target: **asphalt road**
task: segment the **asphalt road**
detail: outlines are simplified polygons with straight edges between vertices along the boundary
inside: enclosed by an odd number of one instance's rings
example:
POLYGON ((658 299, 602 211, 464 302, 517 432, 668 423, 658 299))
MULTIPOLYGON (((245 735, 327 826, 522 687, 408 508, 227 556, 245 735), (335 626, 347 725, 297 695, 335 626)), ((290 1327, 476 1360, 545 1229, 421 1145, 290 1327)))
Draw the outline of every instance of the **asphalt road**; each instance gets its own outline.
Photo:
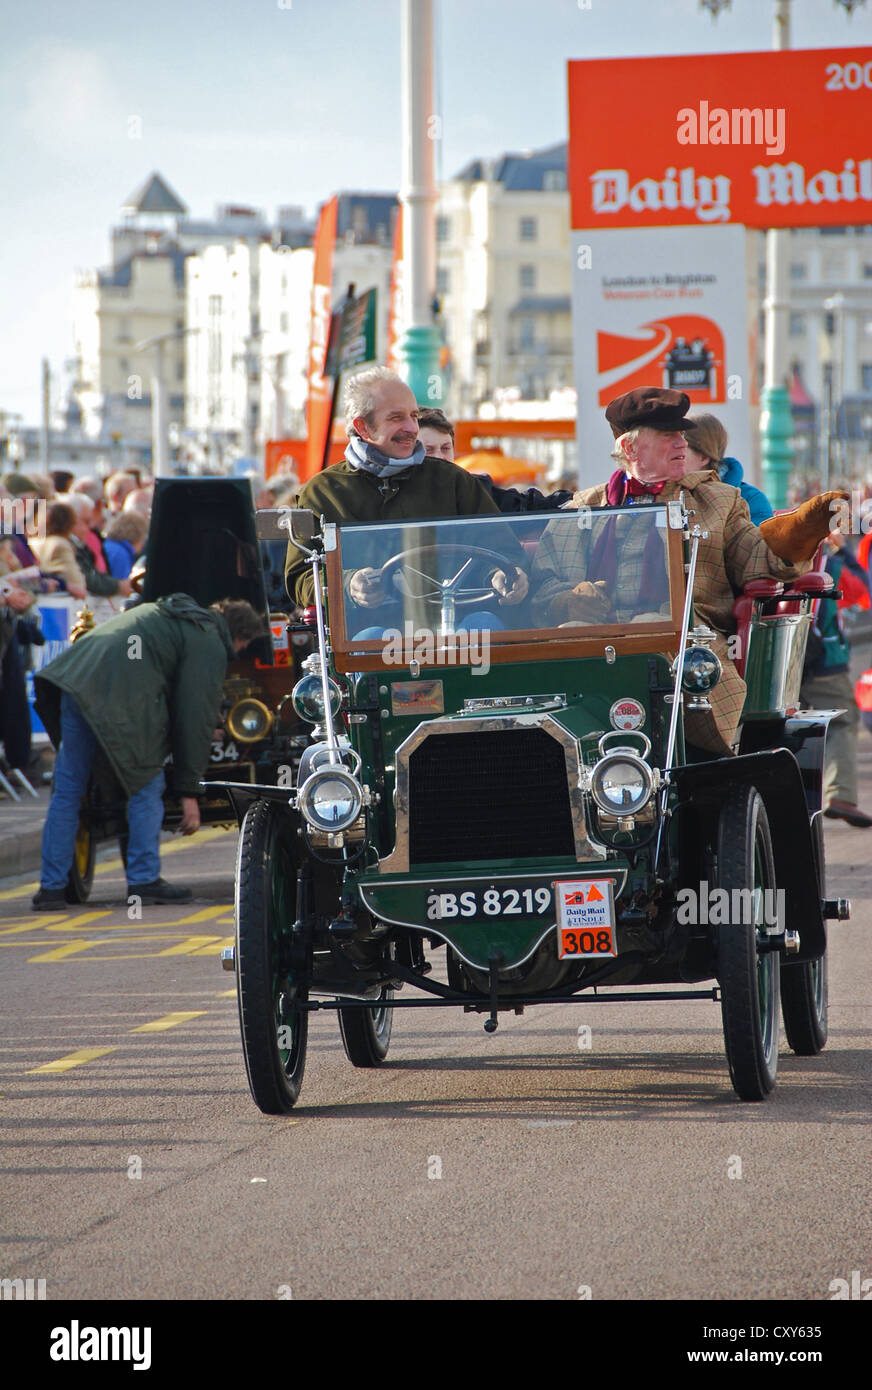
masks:
MULTIPOLYGON (((334 1016, 314 1015, 302 1097, 292 1117, 264 1118, 249 1097, 240 1047, 232 976, 221 971, 217 952, 231 937, 235 833, 216 831, 169 846, 165 874, 194 887, 195 901, 181 909, 144 908, 142 921, 128 921, 118 859, 101 861, 91 903, 65 917, 30 914, 31 880, 6 880, 0 889, 0 1277, 45 1278, 47 1299, 568 1299, 829 1299, 832 1280, 872 1277, 869 1225, 872 833, 827 823, 829 893, 853 898, 854 919, 831 927, 830 1043, 820 1058, 795 1059, 783 1043, 777 1090, 765 1105, 741 1103, 729 1084, 717 1004, 552 1006, 503 1016, 497 1035, 484 1035, 481 1017, 452 1010, 397 1011, 389 1062, 379 1071, 354 1070, 344 1056, 334 1016), (590 1048, 579 1049, 579 1025, 591 1028, 590 1048)), ((861 743, 866 801, 872 804, 872 739, 861 743)))

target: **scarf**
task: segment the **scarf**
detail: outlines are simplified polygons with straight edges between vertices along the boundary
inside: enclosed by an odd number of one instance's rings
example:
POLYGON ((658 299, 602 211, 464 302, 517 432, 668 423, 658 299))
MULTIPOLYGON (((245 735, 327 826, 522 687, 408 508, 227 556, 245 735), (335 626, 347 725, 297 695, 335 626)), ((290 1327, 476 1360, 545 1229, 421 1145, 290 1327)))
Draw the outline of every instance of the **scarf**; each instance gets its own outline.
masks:
MULTIPOLYGON (((646 539, 642 557, 642 571, 637 601, 650 600, 649 606, 660 605, 669 598, 668 577, 662 562, 662 545, 657 534, 657 528, 652 526, 646 539)), ((618 552, 617 537, 617 517, 611 516, 607 521, 593 548, 588 575, 589 580, 605 580, 610 593, 616 593, 618 552)), ((615 471, 607 483, 606 496, 608 505, 614 507, 624 505, 632 498, 644 493, 657 494, 663 489, 665 481, 643 485, 620 470, 615 471)))
POLYGON ((357 436, 350 436, 344 457, 353 468, 368 472, 379 478, 389 478, 420 465, 426 457, 426 451, 422 442, 417 440, 413 454, 409 458, 401 459, 390 458, 384 454, 371 443, 363 440, 357 436))
POLYGON ((606 492, 607 502, 609 506, 615 507, 623 505, 628 498, 634 498, 644 494, 656 495, 660 493, 665 485, 665 481, 650 483, 642 483, 618 468, 611 476, 607 485, 606 492))

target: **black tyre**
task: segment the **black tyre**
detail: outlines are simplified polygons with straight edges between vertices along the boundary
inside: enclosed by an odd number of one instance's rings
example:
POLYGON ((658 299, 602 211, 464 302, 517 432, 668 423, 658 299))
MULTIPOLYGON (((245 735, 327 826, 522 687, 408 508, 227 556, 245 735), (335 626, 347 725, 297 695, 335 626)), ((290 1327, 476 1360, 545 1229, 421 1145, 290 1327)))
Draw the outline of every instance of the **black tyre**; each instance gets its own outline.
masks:
POLYGON ((120 834, 118 840, 119 852, 123 866, 126 872, 128 855, 129 839, 129 834, 120 834))
POLYGON ((293 928, 297 915, 297 868, 292 848, 294 828, 286 813, 267 801, 255 801, 245 815, 240 834, 236 878, 236 975, 241 1034, 249 1087, 256 1104, 266 1115, 290 1112, 298 1097, 305 1067, 309 1013, 293 1008, 294 1003, 307 997, 308 971, 299 949, 294 949, 293 928))
MULTIPOLYGON (((813 962, 781 962, 781 1006, 788 1045, 795 1054, 803 1056, 817 1055, 825 1046, 828 1035, 828 978, 827 955, 826 949, 821 958, 813 962)), ((817 816, 812 824, 814 852, 820 898, 824 896, 825 882, 825 860, 821 817, 817 816)))
MULTIPOLYGON (((371 1008, 342 1008, 338 1010, 340 1031, 346 1055, 354 1066, 364 1068, 377 1067, 385 1060, 389 1048, 392 1026, 393 1008, 377 1005, 371 1008)), ((383 989, 380 998, 387 1000, 393 998, 393 989, 383 989)))
POLYGON ((718 976, 722 997, 722 1015, 726 1053, 733 1087, 744 1101, 764 1100, 775 1084, 778 1060, 780 958, 777 952, 759 950, 766 937, 765 912, 767 902, 774 901, 775 879, 773 854, 765 806, 755 787, 740 787, 727 795, 720 812, 717 841, 717 886, 730 894, 729 922, 717 929, 718 976), (736 890, 743 894, 738 899, 732 896, 736 890))
POLYGON ((95 834, 81 813, 77 831, 73 859, 65 890, 66 901, 71 904, 79 904, 88 901, 93 884, 97 841, 95 834))

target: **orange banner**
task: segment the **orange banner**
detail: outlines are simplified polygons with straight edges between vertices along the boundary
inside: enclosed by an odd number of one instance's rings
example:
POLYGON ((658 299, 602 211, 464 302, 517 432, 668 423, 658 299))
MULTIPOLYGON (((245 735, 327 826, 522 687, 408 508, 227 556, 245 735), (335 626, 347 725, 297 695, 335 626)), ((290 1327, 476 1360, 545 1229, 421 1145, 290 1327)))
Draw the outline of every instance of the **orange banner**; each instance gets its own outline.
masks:
POLYGON ((311 314, 307 427, 308 444, 307 451, 306 476, 311 477, 320 470, 326 442, 331 424, 332 383, 324 374, 331 319, 332 277, 333 254, 336 234, 338 201, 335 196, 322 206, 315 237, 311 314))
POLYGON ((399 372, 399 344, 403 329, 404 310, 403 305, 404 281, 403 246, 403 205, 398 203, 394 231, 394 241, 388 319, 388 337, 386 357, 386 365, 395 372, 399 372))
POLYGON ((738 223, 751 227, 792 227, 872 223, 872 48, 848 48, 577 61, 569 62, 569 172, 573 229, 738 223))

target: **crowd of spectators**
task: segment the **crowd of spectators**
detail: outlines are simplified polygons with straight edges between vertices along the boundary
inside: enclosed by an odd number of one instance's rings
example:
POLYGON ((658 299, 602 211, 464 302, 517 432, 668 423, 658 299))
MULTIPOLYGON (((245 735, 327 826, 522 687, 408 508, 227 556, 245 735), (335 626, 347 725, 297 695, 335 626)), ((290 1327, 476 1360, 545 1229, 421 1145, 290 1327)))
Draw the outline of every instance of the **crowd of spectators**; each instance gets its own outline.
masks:
POLYGON ((131 594, 130 572, 146 544, 153 487, 136 472, 115 472, 104 481, 92 477, 78 478, 68 470, 55 470, 49 475, 15 472, 0 475, 0 728, 0 743, 6 767, 26 773, 32 766, 31 727, 26 691, 26 673, 33 664, 32 647, 44 644, 38 613, 39 595, 66 595, 89 606, 97 623, 120 611, 124 599, 131 594))

